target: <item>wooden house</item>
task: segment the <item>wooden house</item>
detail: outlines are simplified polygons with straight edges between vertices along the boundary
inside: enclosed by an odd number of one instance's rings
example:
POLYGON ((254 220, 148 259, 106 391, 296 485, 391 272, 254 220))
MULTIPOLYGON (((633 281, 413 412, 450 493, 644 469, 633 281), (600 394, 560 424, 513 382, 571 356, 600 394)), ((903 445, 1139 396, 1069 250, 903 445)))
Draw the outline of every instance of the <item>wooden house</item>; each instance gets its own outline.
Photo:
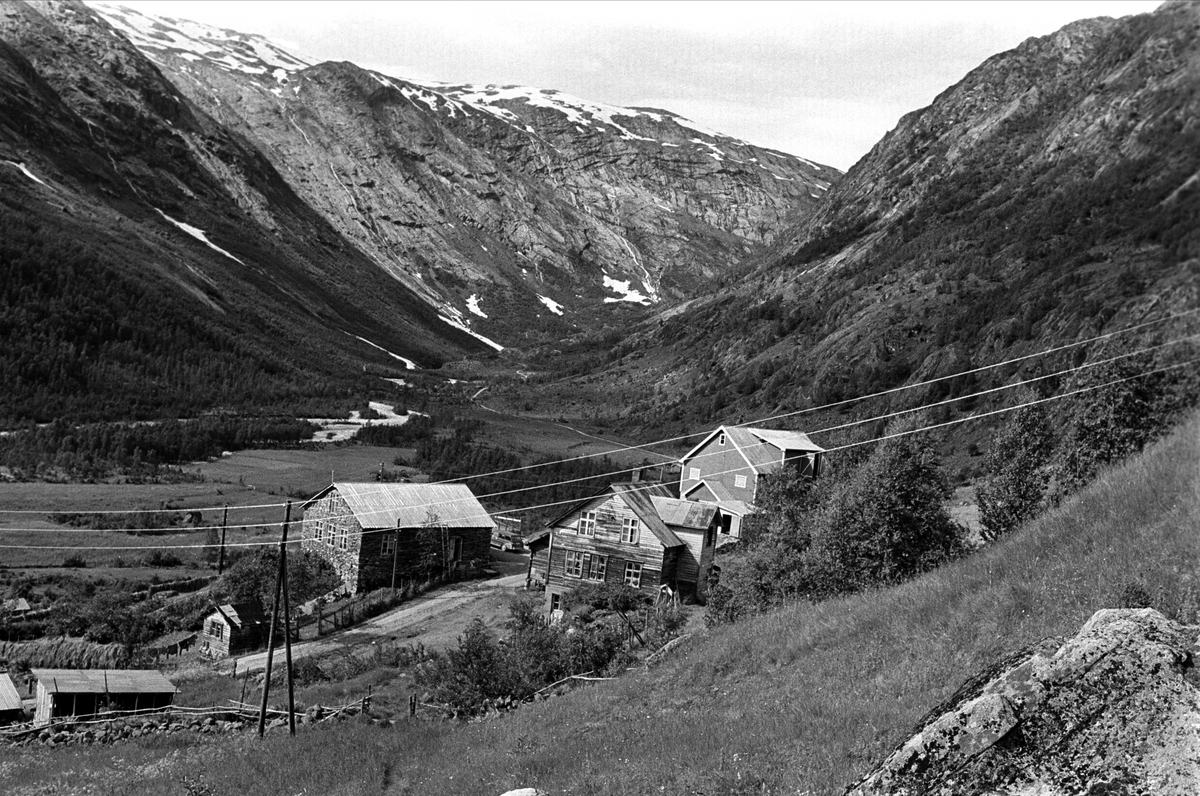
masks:
POLYGON ((667 485, 644 482, 612 485, 594 497, 581 501, 546 525, 546 529, 526 540, 531 552, 530 579, 545 582, 547 611, 559 609, 562 596, 584 582, 624 583, 655 597, 664 586, 703 598, 710 573, 718 530, 721 526, 721 511, 714 505, 675 498, 667 485))
POLYGON ((177 689, 163 674, 155 670, 99 670, 33 669, 32 673, 36 681, 36 703, 34 721, 35 726, 44 726, 56 718, 91 715, 105 711, 127 711, 166 707, 172 704, 177 689))
POLYGON ((23 720, 24 716, 22 699, 8 673, 0 673, 0 724, 4 724, 23 720))
POLYGON ((778 473, 785 468, 791 468, 799 477, 818 477, 822 470, 824 449, 817 445, 803 432, 754 428, 741 426, 719 426, 681 459, 680 496, 689 500, 711 503, 721 507, 724 518, 722 532, 736 537, 740 535, 741 519, 753 511, 760 475, 778 473))
POLYGON ((270 633, 270 618, 258 602, 217 605, 216 610, 205 619, 199 640, 200 653, 207 657, 226 657, 254 650, 265 644, 270 633))
POLYGON ((305 503, 302 530, 302 548, 322 556, 333 565, 349 594, 395 585, 401 579, 441 574, 472 564, 483 566, 489 561, 491 540, 495 523, 465 484, 363 483, 334 483, 305 503))

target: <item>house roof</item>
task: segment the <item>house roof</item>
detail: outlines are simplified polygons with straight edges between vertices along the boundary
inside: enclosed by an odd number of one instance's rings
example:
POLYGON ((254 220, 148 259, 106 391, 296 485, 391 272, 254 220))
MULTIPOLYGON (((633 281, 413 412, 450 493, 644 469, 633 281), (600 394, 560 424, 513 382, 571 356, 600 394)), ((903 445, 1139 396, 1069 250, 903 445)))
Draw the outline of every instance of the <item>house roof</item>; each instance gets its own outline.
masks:
POLYGON ((714 516, 718 509, 715 504, 654 495, 651 500, 658 514, 668 526, 694 530, 707 530, 711 524, 714 516))
POLYGON ((231 625, 240 628, 250 625, 259 625, 268 623, 269 619, 261 605, 251 602, 250 603, 226 604, 217 606, 217 612, 223 616, 231 625))
POLYGON ((717 501, 734 499, 728 488, 725 484, 717 480, 702 479, 695 484, 684 493, 684 498, 691 494, 701 487, 706 487, 717 501))
POLYGON ((6 599, 0 602, 0 610, 16 613, 21 612, 26 612, 30 610, 30 605, 24 597, 6 599))
POLYGON ((822 453, 824 449, 814 443, 804 432, 755 428, 743 426, 722 426, 715 429, 681 459, 681 463, 689 461, 718 434, 725 433, 728 440, 738 450, 754 472, 759 473, 774 465, 780 464, 782 460, 781 453, 787 450, 803 450, 822 453))
POLYGON ((410 528, 423 526, 436 517, 435 524, 453 528, 495 528, 495 523, 465 484, 351 483, 333 483, 304 504, 306 508, 331 490, 337 490, 363 528, 410 528))
POLYGON ((83 670, 61 669, 32 669, 32 674, 49 692, 74 693, 173 693, 177 690, 173 683, 157 670, 83 670))
POLYGON ((16 688, 8 674, 4 673, 0 675, 0 712, 3 712, 22 709, 22 700, 16 688))
POLYGON ((548 522, 546 528, 532 535, 525 540, 527 546, 549 533, 552 527, 597 498, 611 491, 615 493, 631 508, 641 521, 666 548, 685 544, 674 532, 669 529, 655 507, 652 497, 673 498, 670 488, 659 482, 638 482, 636 483, 616 483, 604 488, 592 496, 574 503, 561 513, 548 522))

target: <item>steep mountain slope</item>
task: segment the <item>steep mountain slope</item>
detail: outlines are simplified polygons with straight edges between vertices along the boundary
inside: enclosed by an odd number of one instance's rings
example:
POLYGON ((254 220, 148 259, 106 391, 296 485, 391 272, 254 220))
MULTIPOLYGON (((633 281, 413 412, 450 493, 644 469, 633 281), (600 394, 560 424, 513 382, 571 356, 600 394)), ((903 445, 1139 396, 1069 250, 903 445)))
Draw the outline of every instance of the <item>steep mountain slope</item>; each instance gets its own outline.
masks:
MULTIPOLYGON (((261 154, 191 104, 140 53, 82 4, 5 2, 0 5, 0 190, 6 233, 4 323, 14 331, 5 352, 5 418, 44 418, 87 405, 87 394, 105 391, 87 378, 50 403, 35 399, 47 389, 43 367, 51 352, 73 351, 61 364, 94 360, 100 339, 122 340, 143 356, 155 333, 150 315, 181 318, 180 344, 188 348, 207 338, 196 329, 213 330, 219 351, 235 350, 223 394, 206 378, 182 375, 170 352, 160 351, 138 376, 185 393, 201 385, 217 406, 231 399, 261 370, 286 376, 290 393, 348 393, 325 379, 353 383, 367 361, 400 372, 406 366, 377 345, 427 366, 488 347, 440 319, 428 304, 380 269, 300 199, 261 154), (70 259, 74 269, 46 282, 45 263, 58 267, 70 259), (135 312, 139 300, 155 304, 155 313, 135 312), (74 316, 71 305, 87 306, 89 315, 74 316)), ((121 385, 124 364, 120 356, 95 373, 109 388, 121 385)), ((269 398, 274 390, 264 387, 256 400, 269 398)), ((139 394, 136 415, 147 411, 139 394)))
MULTIPOLYGON (((752 417, 852 396, 1023 354, 1198 306, 1200 227, 1200 4, 1168 3, 1151 15, 1081 21, 988 60, 925 108, 910 114, 844 177, 810 216, 777 240, 770 255, 730 290, 662 316, 653 328, 612 350, 623 382, 656 387, 657 397, 631 409, 630 416, 710 422, 712 418, 752 417)), ((1003 379, 1080 362, 1067 355, 1003 371, 1003 379)), ((991 383, 986 380, 941 386, 926 398, 991 383)))
POLYGON ((768 243, 783 226, 810 213, 839 171, 721 135, 665 111, 607 106, 548 90, 511 86, 422 85, 342 63, 311 64, 255 37, 98 3, 93 6, 146 53, 190 100, 261 149, 297 194, 380 266, 439 307, 448 318, 509 346, 559 337, 574 330, 626 324, 630 304, 644 306, 703 295, 721 275, 768 243))

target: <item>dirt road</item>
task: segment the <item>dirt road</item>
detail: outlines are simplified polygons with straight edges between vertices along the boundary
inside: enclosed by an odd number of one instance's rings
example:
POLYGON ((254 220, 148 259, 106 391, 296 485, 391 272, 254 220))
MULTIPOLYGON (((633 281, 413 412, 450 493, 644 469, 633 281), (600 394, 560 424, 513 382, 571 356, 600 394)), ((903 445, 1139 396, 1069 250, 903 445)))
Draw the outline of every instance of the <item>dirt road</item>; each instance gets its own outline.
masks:
MULTIPOLYGON (((383 641, 399 641, 404 643, 421 644, 430 649, 441 649, 452 644, 475 618, 480 618, 490 627, 496 627, 506 617, 509 598, 524 585, 525 575, 524 571, 493 580, 475 581, 434 591, 349 629, 318 639, 293 645, 293 659, 308 657, 347 656, 383 641)), ((262 671, 265 667, 266 652, 242 656, 237 662, 237 673, 262 671)), ((283 661, 283 649, 275 652, 275 664, 283 661)))

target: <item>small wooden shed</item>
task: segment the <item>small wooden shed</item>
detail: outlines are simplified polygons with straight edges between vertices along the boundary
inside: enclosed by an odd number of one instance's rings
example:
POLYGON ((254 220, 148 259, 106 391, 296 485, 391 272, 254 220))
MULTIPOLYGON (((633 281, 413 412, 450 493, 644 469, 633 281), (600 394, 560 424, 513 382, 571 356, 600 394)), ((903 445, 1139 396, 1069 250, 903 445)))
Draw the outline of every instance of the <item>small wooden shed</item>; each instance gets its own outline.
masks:
POLYGON ((19 721, 24 717, 22 700, 8 673, 0 673, 0 724, 19 721))
POLYGON ((265 643, 270 632, 270 619, 258 602, 217 605, 216 610, 206 618, 200 638, 200 652, 207 657, 226 657, 257 649, 265 643))
POLYGON ((170 707, 177 690, 173 683, 157 670, 99 670, 33 669, 32 673, 37 682, 34 726, 43 726, 60 717, 84 716, 112 710, 121 711, 170 707))

